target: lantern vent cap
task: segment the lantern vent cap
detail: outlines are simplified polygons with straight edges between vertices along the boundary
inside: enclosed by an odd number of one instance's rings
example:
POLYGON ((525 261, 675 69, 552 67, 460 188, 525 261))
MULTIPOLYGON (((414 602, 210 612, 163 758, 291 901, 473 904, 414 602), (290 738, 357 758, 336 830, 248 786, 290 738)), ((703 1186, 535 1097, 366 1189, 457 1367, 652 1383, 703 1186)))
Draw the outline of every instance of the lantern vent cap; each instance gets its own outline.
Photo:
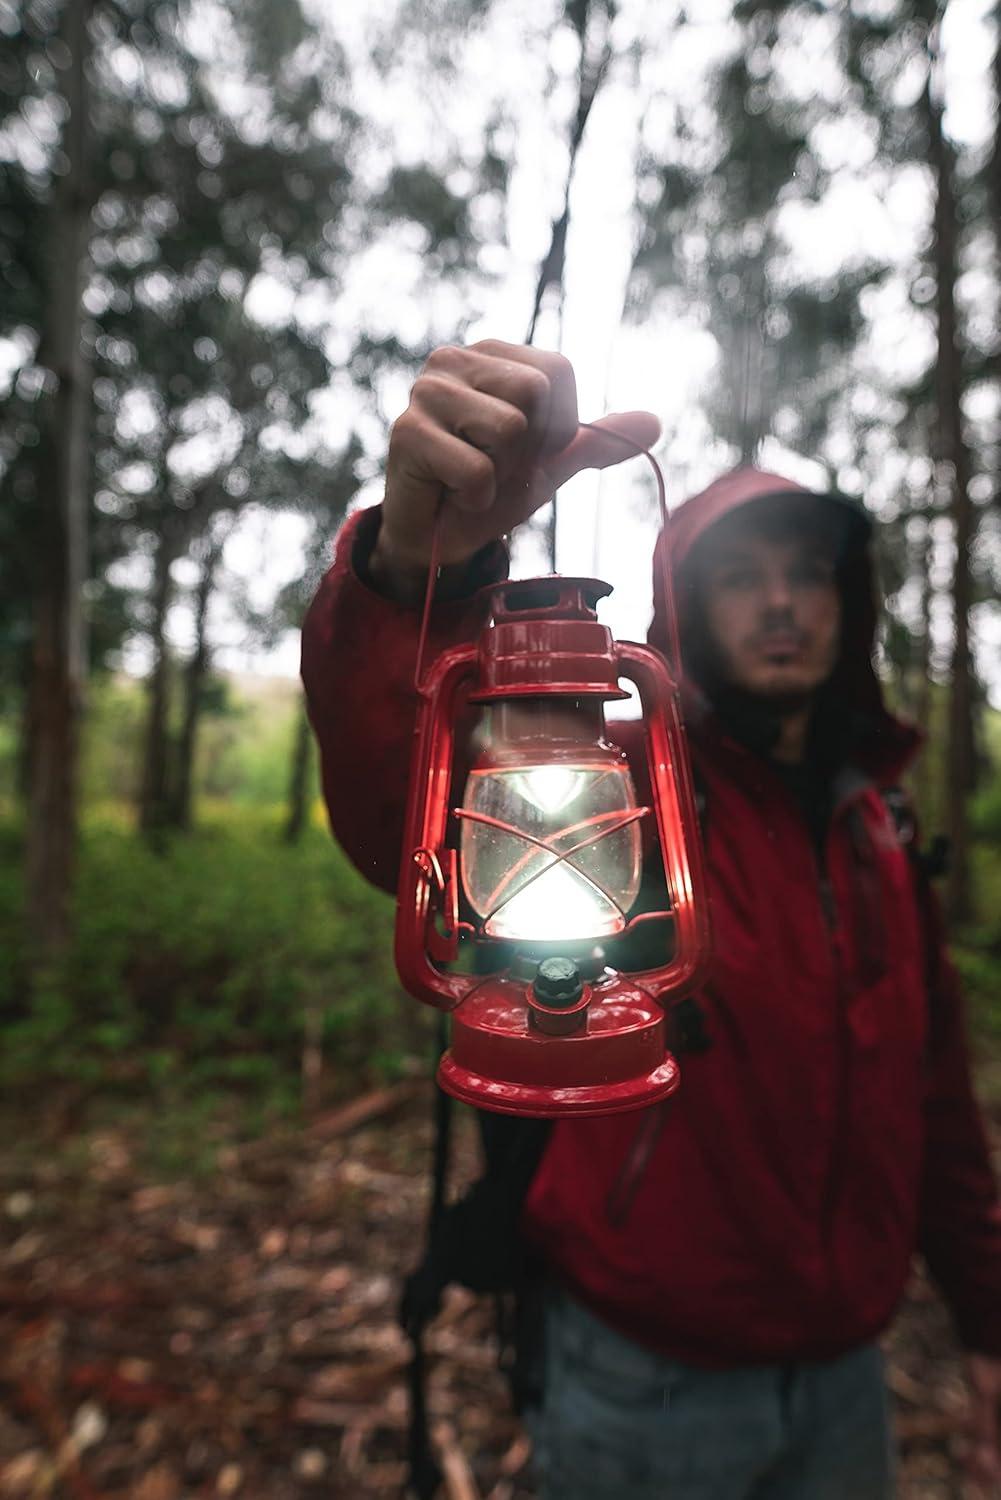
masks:
POLYGON ((597 620, 596 608, 598 601, 612 592, 612 585, 595 578, 565 576, 554 574, 538 578, 509 580, 489 585, 482 591, 490 602, 491 615, 494 623, 532 619, 597 620))

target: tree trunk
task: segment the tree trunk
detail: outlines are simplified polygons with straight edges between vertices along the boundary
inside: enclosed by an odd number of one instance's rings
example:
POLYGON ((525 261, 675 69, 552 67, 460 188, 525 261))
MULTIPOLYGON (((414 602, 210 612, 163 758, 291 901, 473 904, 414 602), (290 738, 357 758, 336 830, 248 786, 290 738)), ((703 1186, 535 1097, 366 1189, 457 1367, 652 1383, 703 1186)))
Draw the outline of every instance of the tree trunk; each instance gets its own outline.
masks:
POLYGON ((184 672, 182 724, 173 761, 173 779, 170 791, 168 822, 170 826, 185 830, 191 828, 193 771, 198 726, 201 710, 203 688, 210 658, 206 630, 209 605, 225 538, 219 537, 206 543, 195 599, 195 645, 184 672))
POLYGON ((83 277, 90 215, 86 171, 90 0, 65 0, 60 35, 68 54, 63 90, 69 113, 61 143, 67 169, 54 177, 48 217, 49 235, 45 311, 38 360, 56 379, 55 393, 47 396, 37 472, 39 534, 28 708, 30 763, 26 849, 26 914, 34 962, 41 962, 65 949, 70 929, 69 909, 77 835, 79 721, 86 670, 82 596, 86 565, 89 468, 87 434, 89 403, 88 371, 81 338, 83 277))
POLYGON ((935 181, 934 249, 937 325, 936 385, 939 442, 937 456, 940 482, 949 489, 956 551, 953 584, 954 639, 948 704, 944 802, 951 852, 947 905, 954 921, 967 921, 973 915, 967 797, 974 781, 972 671, 970 644, 970 611, 973 593, 970 554, 977 521, 969 494, 971 463, 962 428, 961 404, 963 373, 957 323, 955 288, 958 272, 957 229, 953 150, 944 133, 936 31, 929 37, 929 75, 924 97, 929 143, 929 158, 935 181))
MULTIPOLYGON (((588 41, 591 0, 583 0, 583 4, 567 8, 568 16, 578 33, 580 48, 577 106, 568 143, 568 163, 562 214, 552 223, 550 246, 540 267, 533 306, 525 341, 529 345, 533 344, 545 294, 551 287, 556 288, 561 335, 562 329, 566 249, 570 223, 570 202, 577 161, 589 116, 613 55, 610 42, 606 39, 596 61, 589 56, 588 41)), ((554 496, 544 535, 550 570, 556 572, 557 530, 557 502, 554 496)))
POLYGON ((993 80, 993 102, 995 124, 993 148, 988 170, 994 228, 996 260, 1001 261, 1001 2, 994 5, 994 18, 996 42, 992 68, 993 80))
POLYGON ((283 838, 288 844, 298 842, 306 823, 311 747, 311 732, 304 701, 299 706, 293 745, 287 812, 283 838))
POLYGON ((168 528, 159 537, 155 554, 152 599, 153 616, 150 631, 153 659, 147 686, 147 716, 139 813, 139 827, 153 845, 159 845, 169 820, 169 785, 170 751, 168 727, 169 707, 169 658, 165 630, 172 589, 170 570, 176 552, 168 528))
POLYGON ((930 752, 932 740, 932 710, 933 700, 931 670, 931 614, 933 595, 930 578, 932 559, 931 523, 929 519, 925 536, 916 559, 916 563, 921 589, 919 606, 920 622, 920 633, 914 643, 913 690, 913 715, 925 738, 925 747, 917 763, 914 775, 914 791, 919 813, 925 828, 929 829, 933 811, 932 762, 930 752))

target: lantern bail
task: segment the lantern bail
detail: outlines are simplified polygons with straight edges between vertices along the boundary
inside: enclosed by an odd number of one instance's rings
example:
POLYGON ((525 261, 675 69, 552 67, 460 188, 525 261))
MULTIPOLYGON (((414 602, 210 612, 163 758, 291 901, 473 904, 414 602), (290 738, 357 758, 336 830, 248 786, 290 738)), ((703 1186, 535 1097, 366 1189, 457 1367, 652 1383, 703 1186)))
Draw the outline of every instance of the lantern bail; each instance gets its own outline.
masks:
POLYGON ((626 699, 630 694, 619 687, 619 672, 614 640, 609 629, 597 620, 596 602, 611 592, 610 584, 592 578, 552 576, 493 584, 482 592, 489 602, 492 625, 481 636, 479 651, 479 684, 468 700, 474 703, 563 692, 575 698, 592 697, 608 701, 626 699))

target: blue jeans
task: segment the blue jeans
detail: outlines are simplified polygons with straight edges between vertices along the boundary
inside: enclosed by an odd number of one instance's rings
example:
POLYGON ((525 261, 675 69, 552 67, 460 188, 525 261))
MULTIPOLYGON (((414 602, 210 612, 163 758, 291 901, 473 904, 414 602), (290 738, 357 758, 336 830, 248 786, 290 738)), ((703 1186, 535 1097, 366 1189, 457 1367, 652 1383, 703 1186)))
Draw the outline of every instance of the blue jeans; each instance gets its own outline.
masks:
POLYGON ((545 1407, 530 1420, 536 1447, 536 1468, 544 1500, 892 1500, 894 1466, 881 1352, 870 1344, 832 1361, 704 1370, 650 1352, 612 1331, 579 1305, 560 1293, 552 1299, 546 1319, 545 1407))

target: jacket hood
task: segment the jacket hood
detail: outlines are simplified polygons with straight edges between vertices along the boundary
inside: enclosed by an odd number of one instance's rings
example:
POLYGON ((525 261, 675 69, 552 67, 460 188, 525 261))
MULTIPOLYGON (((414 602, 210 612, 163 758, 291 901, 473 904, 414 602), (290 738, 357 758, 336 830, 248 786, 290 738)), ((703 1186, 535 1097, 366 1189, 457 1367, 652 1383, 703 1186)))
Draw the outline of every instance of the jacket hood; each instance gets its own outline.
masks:
POLYGON ((711 684, 699 667, 700 657, 693 634, 694 617, 698 615, 697 574, 688 566, 697 543, 719 522, 745 508, 803 507, 805 522, 812 511, 838 537, 838 572, 843 616, 841 652, 833 674, 821 692, 829 710, 846 733, 843 757, 884 785, 894 782, 919 748, 921 737, 916 729, 889 713, 873 663, 877 617, 875 573, 871 549, 872 524, 861 506, 836 492, 812 491, 785 476, 745 465, 725 474, 674 511, 654 550, 654 615, 649 637, 652 644, 664 651, 667 640, 662 578, 665 549, 669 557, 681 638, 686 720, 696 734, 709 718, 724 717, 711 684))

